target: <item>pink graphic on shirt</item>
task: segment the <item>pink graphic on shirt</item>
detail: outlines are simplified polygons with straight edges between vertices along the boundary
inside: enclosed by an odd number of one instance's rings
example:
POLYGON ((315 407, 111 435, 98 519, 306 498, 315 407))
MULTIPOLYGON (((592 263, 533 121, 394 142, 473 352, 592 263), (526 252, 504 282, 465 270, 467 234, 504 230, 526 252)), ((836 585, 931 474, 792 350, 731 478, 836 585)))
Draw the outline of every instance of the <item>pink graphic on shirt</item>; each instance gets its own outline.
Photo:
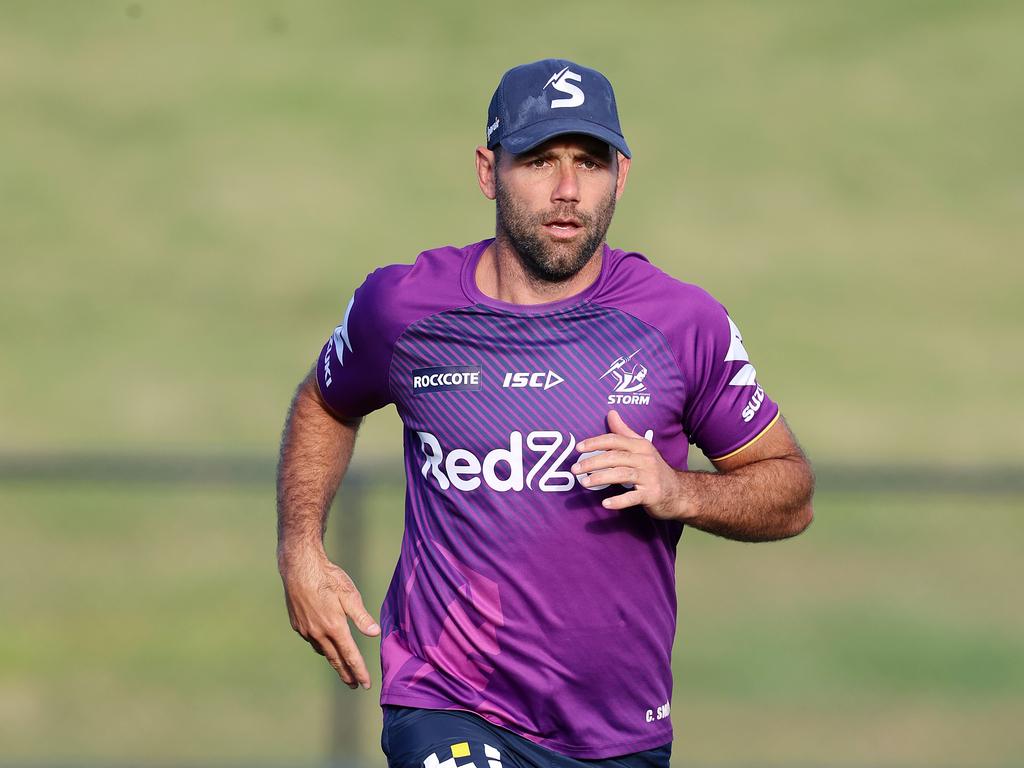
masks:
POLYGON ((424 646, 423 651, 428 662, 415 673, 409 683, 414 684, 436 667, 451 671, 478 692, 482 692, 494 667, 486 662, 485 658, 501 653, 496 636, 496 628, 504 625, 497 583, 470 568, 456 558, 454 554, 434 540, 434 545, 465 581, 457 590, 483 618, 484 622, 476 626, 466 611, 464 600, 453 600, 446 606, 445 617, 437 643, 431 646, 424 646))

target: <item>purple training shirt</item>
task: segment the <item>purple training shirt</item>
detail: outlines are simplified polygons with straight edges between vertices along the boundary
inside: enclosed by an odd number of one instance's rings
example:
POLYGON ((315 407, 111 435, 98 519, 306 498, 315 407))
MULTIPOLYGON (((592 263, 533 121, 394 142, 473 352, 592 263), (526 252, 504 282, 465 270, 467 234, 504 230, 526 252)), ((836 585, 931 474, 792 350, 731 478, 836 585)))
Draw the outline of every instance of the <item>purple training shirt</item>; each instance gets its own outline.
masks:
POLYGON ((381 611, 382 704, 471 711, 542 746, 571 757, 603 759, 671 742, 671 652, 676 621, 674 559, 683 524, 652 519, 641 507, 608 511, 600 500, 626 491, 622 486, 584 488, 569 469, 580 456, 576 442, 608 431, 606 412, 615 407, 634 430, 650 439, 670 466, 686 470, 688 441, 715 460, 730 455, 760 437, 778 418, 778 409, 758 383, 737 329, 722 306, 701 288, 674 279, 640 255, 604 247, 600 276, 588 289, 565 300, 537 305, 508 304, 482 294, 474 274, 487 240, 463 248, 447 247, 423 252, 412 265, 389 265, 367 276, 317 361, 317 381, 325 402, 339 415, 360 416, 394 402, 403 421, 407 482, 405 528, 399 560, 381 611))

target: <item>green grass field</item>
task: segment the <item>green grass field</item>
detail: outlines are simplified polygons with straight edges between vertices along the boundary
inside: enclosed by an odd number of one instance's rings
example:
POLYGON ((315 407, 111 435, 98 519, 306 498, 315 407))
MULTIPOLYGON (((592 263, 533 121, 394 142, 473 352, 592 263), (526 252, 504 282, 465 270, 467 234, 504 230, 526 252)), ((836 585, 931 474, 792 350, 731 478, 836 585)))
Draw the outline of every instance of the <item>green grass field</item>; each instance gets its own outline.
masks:
POLYGON ((483 135, 486 104, 503 69, 557 51, 604 67, 617 85, 624 128, 636 154, 632 176, 610 236, 612 243, 646 252, 673 274, 709 287, 735 314, 766 385, 781 400, 801 438, 818 456, 983 463, 1024 457, 1020 423, 1020 306, 1024 157, 1017 146, 1024 124, 1018 29, 1024 14, 1016 2, 634 3, 627 16, 596 4, 527 4, 499 25, 487 7, 453 3, 380 7, 325 3, 142 3, 133 18, 123 2, 2 3, 0 31, 0 202, 3 208, 0 344, 4 351, 0 414, 6 447, 232 445, 263 449, 277 438, 283 406, 363 275, 381 262, 408 261, 427 246, 474 241, 492 232, 492 209, 475 188, 471 152, 483 135))
MULTIPOLYGON (((470 3, 0 1, 0 455, 72 452, 272 454, 289 397, 365 273, 434 245, 471 242, 492 233, 493 210, 474 186, 471 150, 483 137, 486 104, 503 69, 556 54, 602 69, 613 80, 635 165, 609 237, 613 245, 640 250, 672 274, 707 287, 731 309, 764 382, 814 460, 833 463, 1024 468, 1024 308, 1023 5, 1009 0, 846 0, 755 2, 518 3, 514 11, 470 3)), ((1024 502, 1020 497, 854 494, 824 489, 812 530, 792 543, 750 547, 688 532, 680 548, 681 620, 676 666, 677 763, 1012 765, 1024 755, 1024 626, 1015 599, 1024 502)), ((274 565, 274 500, 268 487, 224 490, 0 483, 0 761, 316 761, 328 740, 330 670, 289 629, 274 565)), ((375 494, 366 592, 378 606, 397 554, 400 498, 375 494)), ((400 427, 391 409, 370 419, 359 442, 362 461, 395 462, 400 427)), ((376 754, 375 694, 366 694, 366 755, 376 754)))
MULTIPOLYGON (((1024 528, 1019 499, 892 498, 824 493, 817 500, 818 519, 804 537, 773 545, 742 545, 688 530, 679 547, 680 623, 675 655, 676 687, 673 704, 678 765, 732 762, 833 764, 1002 765, 1021 755, 1024 622, 1013 587, 1024 575, 1017 552, 1024 528)), ((290 628, 273 562, 273 508, 269 490, 127 490, 81 486, 52 491, 31 487, 0 490, 6 530, 0 548, 3 614, 15 618, 0 635, 4 673, 0 699, 0 738, 6 758, 300 762, 321 758, 328 744, 332 671, 290 628)), ((401 493, 381 490, 369 498, 367 575, 362 586, 368 605, 376 615, 397 555, 401 522, 401 493)), ((364 702, 365 754, 377 755, 379 667, 372 643, 364 643, 376 683, 372 693, 343 691, 364 702)))

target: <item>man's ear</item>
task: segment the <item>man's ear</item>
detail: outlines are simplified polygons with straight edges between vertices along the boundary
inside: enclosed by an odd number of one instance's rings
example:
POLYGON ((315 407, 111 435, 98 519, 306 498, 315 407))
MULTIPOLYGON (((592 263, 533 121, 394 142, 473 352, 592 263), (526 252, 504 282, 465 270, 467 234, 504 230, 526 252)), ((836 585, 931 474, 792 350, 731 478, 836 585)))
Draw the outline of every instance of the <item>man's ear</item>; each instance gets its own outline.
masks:
POLYGON ((624 156, 621 152, 617 152, 618 172, 615 195, 617 200, 621 197, 624 191, 629 170, 631 166, 631 158, 624 156))
POLYGON ((486 198, 493 201, 496 197, 496 165, 497 159, 493 151, 483 146, 477 146, 475 154, 476 169, 479 187, 486 198))

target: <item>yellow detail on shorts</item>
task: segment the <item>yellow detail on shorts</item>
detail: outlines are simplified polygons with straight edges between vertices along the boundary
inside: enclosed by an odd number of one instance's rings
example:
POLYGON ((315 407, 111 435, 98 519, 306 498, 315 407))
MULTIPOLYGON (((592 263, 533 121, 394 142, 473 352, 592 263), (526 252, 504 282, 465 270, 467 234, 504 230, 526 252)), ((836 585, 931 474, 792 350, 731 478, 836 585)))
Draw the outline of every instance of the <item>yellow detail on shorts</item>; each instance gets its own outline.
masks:
POLYGON ((470 755, 470 748, 468 742, 460 742, 462 743, 453 744, 451 748, 451 753, 454 758, 465 757, 470 755))
POLYGON ((768 431, 778 420, 781 414, 781 409, 767 426, 753 438, 742 446, 727 454, 719 457, 712 458, 711 461, 721 461, 736 455, 762 438, 768 431))

